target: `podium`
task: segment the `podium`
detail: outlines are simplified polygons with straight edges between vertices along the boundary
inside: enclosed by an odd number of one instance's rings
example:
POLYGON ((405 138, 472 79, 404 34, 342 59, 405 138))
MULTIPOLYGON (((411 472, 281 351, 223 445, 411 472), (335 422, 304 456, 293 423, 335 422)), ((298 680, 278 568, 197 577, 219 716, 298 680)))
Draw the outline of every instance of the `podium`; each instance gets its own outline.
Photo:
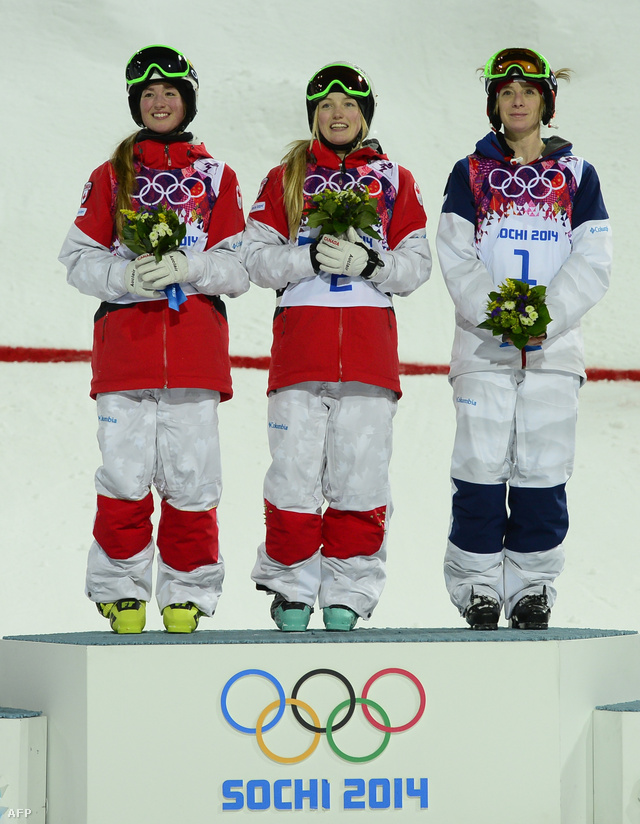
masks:
POLYGON ((594 719, 596 708, 634 701, 640 696, 640 639, 636 632, 582 629, 476 632, 466 629, 357 629, 351 633, 254 631, 200 631, 183 637, 155 631, 127 637, 105 632, 10 637, 0 640, 0 702, 41 711, 48 721, 47 787, 49 824, 131 824, 260 820, 311 821, 321 815, 333 822, 378 821, 437 824, 509 824, 590 824, 594 815, 594 719))
POLYGON ((46 804, 46 766, 47 720, 41 712, 0 706, 0 820, 6 821, 17 820, 28 821, 32 824, 44 824, 46 804))

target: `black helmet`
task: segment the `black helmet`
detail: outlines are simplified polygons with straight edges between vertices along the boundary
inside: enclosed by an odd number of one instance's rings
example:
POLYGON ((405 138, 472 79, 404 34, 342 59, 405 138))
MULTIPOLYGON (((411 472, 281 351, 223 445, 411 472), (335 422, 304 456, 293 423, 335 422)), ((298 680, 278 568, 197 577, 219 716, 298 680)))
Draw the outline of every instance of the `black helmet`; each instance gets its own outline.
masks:
POLYGON ((485 88, 487 95, 487 114, 494 128, 499 131, 502 123, 495 109, 498 90, 504 83, 519 79, 536 85, 540 88, 545 104, 542 121, 546 126, 555 115, 555 101, 558 87, 556 77, 543 55, 531 49, 523 48, 507 48, 495 53, 487 62, 484 69, 485 88))
POLYGON ((170 47, 162 45, 152 45, 138 51, 129 60, 125 71, 130 111, 134 120, 139 126, 143 126, 140 108, 140 100, 142 92, 148 85, 159 80, 169 82, 177 89, 185 103, 186 116, 178 129, 183 130, 194 118, 197 112, 197 96, 199 85, 197 74, 189 60, 180 52, 170 47))
POLYGON ((320 100, 332 92, 342 92, 356 100, 369 129, 375 110, 375 96, 371 82, 364 72, 356 66, 345 62, 337 62, 325 66, 313 75, 308 84, 306 94, 306 100, 309 128, 312 129, 315 110, 320 100))

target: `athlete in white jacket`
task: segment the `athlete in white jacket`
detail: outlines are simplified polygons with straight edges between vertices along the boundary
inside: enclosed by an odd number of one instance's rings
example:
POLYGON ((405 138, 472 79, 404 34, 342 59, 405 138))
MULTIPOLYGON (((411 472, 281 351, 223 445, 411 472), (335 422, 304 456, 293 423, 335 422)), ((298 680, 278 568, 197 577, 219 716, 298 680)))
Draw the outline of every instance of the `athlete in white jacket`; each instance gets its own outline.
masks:
POLYGON ((473 629, 496 629, 502 607, 513 628, 546 629, 556 593, 553 583, 564 564, 563 542, 568 526, 565 486, 573 469, 578 388, 586 380, 580 319, 604 295, 608 287, 611 264, 611 231, 595 168, 572 154, 572 145, 558 137, 542 140, 540 124, 548 124, 555 112, 557 77, 567 77, 567 69, 554 73, 543 56, 529 49, 506 49, 495 54, 485 65, 487 112, 495 130, 477 143, 475 152, 455 165, 447 184, 437 240, 440 265, 456 310, 456 327, 450 372, 457 422, 451 469, 453 493, 452 520, 445 560, 445 579, 452 601, 473 629), (552 320, 543 336, 531 339, 523 350, 477 326, 485 320, 488 294, 508 278, 547 286, 546 300, 552 320))

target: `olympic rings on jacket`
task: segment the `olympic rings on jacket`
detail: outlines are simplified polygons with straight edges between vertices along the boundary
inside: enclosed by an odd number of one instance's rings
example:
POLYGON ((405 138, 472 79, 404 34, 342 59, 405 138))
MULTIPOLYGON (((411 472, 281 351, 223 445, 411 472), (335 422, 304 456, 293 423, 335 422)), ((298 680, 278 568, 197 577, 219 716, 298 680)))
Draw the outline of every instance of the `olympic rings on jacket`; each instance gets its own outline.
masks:
POLYGON ((285 764, 295 764, 310 756, 317 748, 321 734, 325 733, 331 749, 342 759, 355 763, 362 763, 372 760, 382 753, 389 743, 391 733, 405 731, 416 725, 424 713, 426 705, 426 695, 423 685, 413 673, 399 668, 386 668, 374 673, 365 684, 360 698, 356 698, 353 687, 347 678, 335 670, 320 668, 305 673, 294 686, 291 698, 285 698, 283 687, 274 676, 264 670, 249 669, 238 672, 226 682, 221 695, 221 708, 224 718, 234 729, 247 734, 255 734, 260 748, 271 760, 285 764), (279 698, 264 708, 258 716, 256 727, 243 726, 233 719, 228 711, 227 700, 230 688, 239 680, 247 676, 257 676, 265 678, 275 686, 279 698), (412 719, 402 725, 392 726, 386 712, 380 705, 368 698, 371 687, 379 678, 391 674, 408 678, 417 689, 419 697, 419 707, 412 719), (351 756, 341 750, 334 740, 334 733, 346 725, 352 717, 357 704, 362 706, 365 717, 370 724, 384 733, 383 741, 375 751, 366 756, 351 756), (304 682, 317 675, 327 675, 337 678, 345 687, 349 697, 332 710, 327 720, 326 726, 322 727, 315 711, 307 704, 296 697, 304 682), (308 749, 298 756, 284 757, 273 753, 265 744, 263 734, 277 724, 282 718, 287 705, 291 706, 294 717, 301 726, 314 734, 314 738, 308 749), (371 715, 370 706, 380 715, 384 723, 377 722, 371 715), (343 709, 347 709, 345 716, 334 725, 337 716, 343 709), (300 709, 304 710, 313 723, 304 720, 300 714, 300 709), (265 725, 266 718, 273 710, 277 710, 273 719, 265 725))
POLYGON ((541 173, 533 167, 521 166, 514 172, 501 167, 494 168, 490 173, 488 179, 489 184, 492 188, 500 191, 505 197, 518 198, 527 193, 534 199, 543 200, 566 185, 566 178, 563 172, 557 168, 546 169, 541 173))
POLYGON ((153 206, 159 203, 165 198, 172 206, 183 205, 194 199, 202 198, 206 191, 206 187, 203 181, 197 177, 182 178, 168 171, 161 171, 150 179, 144 176, 136 176, 139 187, 136 197, 144 206, 153 206), (180 192, 178 196, 173 196, 176 191, 180 192), (168 179, 168 183, 163 182, 164 177, 168 179), (191 182, 195 183, 191 187, 187 184, 191 182), (152 196, 148 197, 151 190, 152 196))
POLYGON ((306 178, 304 185, 304 194, 308 197, 318 194, 327 189, 336 192, 354 189, 356 185, 360 187, 364 186, 368 187, 369 195, 374 198, 379 196, 382 192, 382 185, 379 178, 373 175, 364 175, 359 177, 351 176, 348 169, 346 172, 334 172, 330 177, 326 178, 318 174, 311 175, 306 178))

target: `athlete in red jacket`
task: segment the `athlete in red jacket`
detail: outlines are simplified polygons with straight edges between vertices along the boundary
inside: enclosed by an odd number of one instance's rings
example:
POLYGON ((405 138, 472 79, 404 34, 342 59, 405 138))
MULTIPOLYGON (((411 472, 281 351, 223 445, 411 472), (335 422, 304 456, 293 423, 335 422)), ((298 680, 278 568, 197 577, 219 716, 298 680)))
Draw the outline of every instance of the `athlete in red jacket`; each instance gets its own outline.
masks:
POLYGON ((80 210, 62 248, 60 259, 67 267, 69 284, 102 301, 95 317, 91 393, 96 398, 103 465, 96 472, 98 499, 93 542, 89 554, 86 591, 117 633, 140 632, 145 626, 146 604, 151 595, 154 544, 150 517, 153 509, 152 485, 163 500, 157 539, 159 549, 156 596, 168 632, 193 632, 201 615, 212 615, 221 591, 225 567, 219 554, 216 509, 222 492, 216 406, 232 396, 225 307, 219 295, 237 296, 248 290, 248 278, 239 256, 244 220, 236 174, 224 163, 214 159, 185 129, 196 113, 197 76, 188 60, 176 50, 154 45, 134 54, 127 67, 129 102, 134 121, 144 128, 121 143, 111 159, 94 171, 84 189, 80 210), (136 257, 122 241, 122 208, 140 212, 161 205, 174 210, 187 228, 180 250, 165 254, 158 264, 151 254, 136 257), (165 289, 177 285, 185 301, 171 308, 165 289))
POLYGON ((269 378, 269 435, 272 463, 265 479, 266 541, 260 546, 252 577, 258 587, 276 595, 270 610, 277 626, 284 631, 304 631, 317 598, 328 630, 351 630, 359 617, 369 618, 378 601, 385 581, 385 541, 391 509, 388 469, 391 455, 392 421, 400 394, 396 322, 391 295, 408 295, 428 279, 432 263, 425 232, 426 218, 418 188, 410 172, 387 159, 375 142, 363 143, 374 113, 374 95, 368 78, 355 66, 339 63, 324 67, 311 79, 307 91, 307 107, 313 139, 296 142, 281 166, 268 173, 252 208, 243 243, 243 258, 253 282, 278 292, 269 378), (366 186, 377 213, 376 230, 379 240, 349 227, 345 239, 310 229, 304 210, 314 206, 314 194, 357 190, 366 186))

